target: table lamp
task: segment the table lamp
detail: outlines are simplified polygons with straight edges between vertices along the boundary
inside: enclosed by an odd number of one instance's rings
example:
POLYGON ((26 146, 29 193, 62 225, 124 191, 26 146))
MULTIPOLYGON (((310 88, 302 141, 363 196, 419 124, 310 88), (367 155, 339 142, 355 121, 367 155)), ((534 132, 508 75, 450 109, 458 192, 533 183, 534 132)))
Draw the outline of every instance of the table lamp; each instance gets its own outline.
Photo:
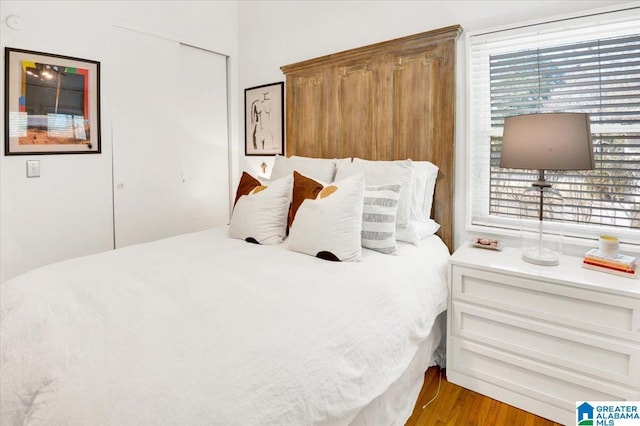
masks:
POLYGON ((594 168, 594 160, 589 115, 585 113, 539 113, 507 117, 504 121, 500 167, 517 169, 538 170, 538 180, 525 190, 520 199, 520 221, 523 256, 524 261, 540 265, 552 266, 559 264, 559 256, 562 252, 562 233, 561 226, 564 214, 564 198, 545 178, 545 170, 589 170, 594 168), (554 222, 548 222, 543 228, 543 219, 548 220, 554 218, 554 222))

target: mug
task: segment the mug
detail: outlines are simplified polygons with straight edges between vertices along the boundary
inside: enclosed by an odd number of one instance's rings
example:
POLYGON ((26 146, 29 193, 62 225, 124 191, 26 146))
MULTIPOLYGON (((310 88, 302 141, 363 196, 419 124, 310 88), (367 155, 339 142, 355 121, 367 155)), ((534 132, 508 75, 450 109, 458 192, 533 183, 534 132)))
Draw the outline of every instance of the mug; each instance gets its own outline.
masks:
POLYGON ((618 257, 619 253, 619 239, 613 236, 605 235, 599 236, 599 251, 601 255, 605 257, 614 258, 618 257))

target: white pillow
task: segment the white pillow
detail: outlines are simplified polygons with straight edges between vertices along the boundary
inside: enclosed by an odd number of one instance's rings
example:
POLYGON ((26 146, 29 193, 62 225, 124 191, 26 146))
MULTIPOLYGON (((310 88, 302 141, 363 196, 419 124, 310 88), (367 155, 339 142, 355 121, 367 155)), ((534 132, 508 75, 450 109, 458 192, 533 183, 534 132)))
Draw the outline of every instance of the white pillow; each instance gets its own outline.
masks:
POLYGON ((270 179, 278 179, 292 174, 294 170, 308 177, 324 182, 333 182, 335 174, 337 159, 326 159, 294 156, 288 157, 277 155, 275 157, 270 179))
POLYGON ((342 167, 348 167, 352 162, 352 158, 340 158, 342 159, 337 159, 336 166, 336 177, 337 179, 337 174, 339 169, 342 167))
POLYGON ((410 217, 410 205, 413 193, 413 167, 411 159, 394 161, 372 161, 354 158, 352 163, 344 162, 340 162, 336 174, 336 180, 340 180, 357 173, 364 173, 365 185, 382 185, 392 182, 398 182, 401 186, 397 215, 397 225, 403 225, 407 224, 410 217))
POLYGON ((258 244, 276 244, 282 242, 286 235, 287 216, 291 198, 293 176, 288 176, 271 181, 266 185, 244 172, 238 186, 238 190, 229 228, 229 236, 258 244))
MULTIPOLYGON (((360 261, 362 256, 361 237, 364 191, 364 179, 361 173, 325 186, 318 194, 316 198, 305 198, 297 209, 292 219, 286 244, 289 249, 321 258, 326 260, 341 261, 360 261)), ((297 186, 295 180, 309 179, 296 172, 294 175, 294 191, 297 186)), ((307 188, 311 185, 302 185, 307 188)))
POLYGON ((424 239, 436 233, 440 227, 439 224, 431 219, 427 219, 425 222, 412 220, 406 225, 396 228, 396 240, 406 242, 419 246, 424 239))
POLYGON ((396 240, 396 215, 401 185, 397 184, 387 184, 389 185, 369 186, 365 186, 361 239, 362 247, 377 251, 386 254, 397 254, 398 250, 396 240))
POLYGON ((413 161, 412 163, 414 168, 413 193, 410 209, 410 219, 416 220, 424 222, 431 218, 433 200, 437 176, 439 168, 432 163, 427 161, 413 161))

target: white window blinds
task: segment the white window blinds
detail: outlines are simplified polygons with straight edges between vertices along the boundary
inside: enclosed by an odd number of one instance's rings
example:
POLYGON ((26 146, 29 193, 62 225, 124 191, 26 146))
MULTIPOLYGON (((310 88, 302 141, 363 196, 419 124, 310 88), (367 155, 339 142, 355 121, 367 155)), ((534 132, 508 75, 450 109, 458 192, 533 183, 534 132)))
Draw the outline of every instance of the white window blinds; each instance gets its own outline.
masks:
POLYGON ((589 232, 589 227, 611 227, 640 232, 640 30, 639 9, 627 11, 554 22, 504 31, 469 36, 470 131, 471 219, 473 224, 516 228, 519 211, 518 196, 537 178, 537 171, 503 169, 499 167, 503 121, 506 116, 542 112, 586 112, 590 114, 596 169, 592 171, 547 172, 547 177, 565 198, 565 220, 570 234, 581 235, 589 232))

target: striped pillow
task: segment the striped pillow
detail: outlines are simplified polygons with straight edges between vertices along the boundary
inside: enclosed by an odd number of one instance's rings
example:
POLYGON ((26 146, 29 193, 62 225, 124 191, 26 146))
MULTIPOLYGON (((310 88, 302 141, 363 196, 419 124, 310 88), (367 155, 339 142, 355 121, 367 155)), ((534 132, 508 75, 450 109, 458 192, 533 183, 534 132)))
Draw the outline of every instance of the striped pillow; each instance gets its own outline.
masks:
POLYGON ((397 254, 396 231, 396 217, 399 201, 401 186, 400 184, 388 184, 376 186, 366 186, 364 195, 363 216, 361 236, 361 245, 366 248, 386 254, 397 254))

